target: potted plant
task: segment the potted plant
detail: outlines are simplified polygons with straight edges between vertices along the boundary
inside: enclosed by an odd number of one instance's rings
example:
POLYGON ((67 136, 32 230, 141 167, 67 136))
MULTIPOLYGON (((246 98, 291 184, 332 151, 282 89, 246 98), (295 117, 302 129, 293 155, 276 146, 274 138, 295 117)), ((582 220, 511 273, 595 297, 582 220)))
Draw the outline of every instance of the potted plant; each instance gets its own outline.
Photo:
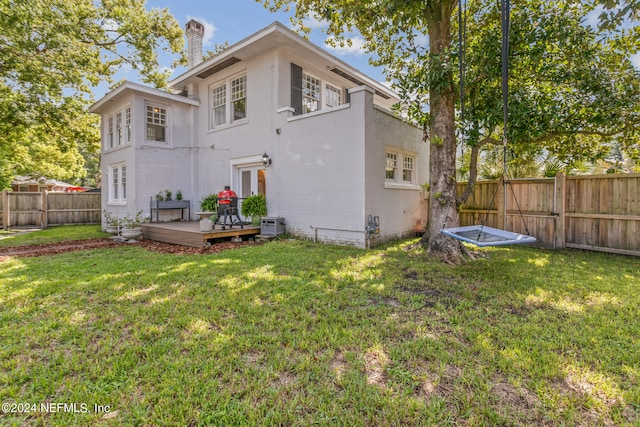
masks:
POLYGON ((208 213, 217 214, 218 202, 217 195, 212 193, 205 196, 200 202, 200 207, 202 211, 197 214, 204 214, 208 213))
POLYGON ((120 219, 106 210, 103 210, 103 213, 105 221, 105 230, 107 233, 115 235, 118 234, 119 224, 120 219))
MULTIPOLYGON (((190 201, 183 198, 183 194, 181 190, 176 191, 175 199, 174 200, 172 191, 167 189, 158 192, 155 196, 150 198, 150 208, 152 223, 153 221, 153 211, 156 210, 156 222, 159 221, 160 210, 179 209, 183 210, 188 208, 189 212, 187 219, 190 217, 190 201)), ((182 219, 184 219, 184 210, 182 213, 182 219)))
POLYGON ((217 218, 217 214, 218 204, 217 195, 212 193, 207 195, 201 200, 200 205, 201 211, 196 213, 200 218, 200 231, 211 231, 215 222, 217 218))
POLYGON ((266 200, 264 196, 260 194, 252 195, 248 197, 244 200, 242 204, 241 211, 243 217, 247 218, 252 217, 252 225, 260 225, 260 218, 267 215, 267 211, 266 200))
POLYGON ((143 212, 141 209, 132 220, 128 215, 123 220, 123 227, 121 230, 121 235, 126 238, 131 239, 139 238, 142 234, 142 230, 139 226, 147 220, 142 217, 143 212))

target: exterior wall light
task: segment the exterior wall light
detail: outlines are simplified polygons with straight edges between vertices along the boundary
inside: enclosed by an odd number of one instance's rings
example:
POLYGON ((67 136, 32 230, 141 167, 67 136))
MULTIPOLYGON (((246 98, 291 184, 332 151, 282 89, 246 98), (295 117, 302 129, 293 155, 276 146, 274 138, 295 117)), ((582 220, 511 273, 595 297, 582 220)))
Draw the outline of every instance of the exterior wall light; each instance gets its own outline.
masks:
POLYGON ((267 155, 266 150, 265 152, 262 156, 262 162, 265 168, 266 168, 271 165, 272 161, 270 157, 267 155))

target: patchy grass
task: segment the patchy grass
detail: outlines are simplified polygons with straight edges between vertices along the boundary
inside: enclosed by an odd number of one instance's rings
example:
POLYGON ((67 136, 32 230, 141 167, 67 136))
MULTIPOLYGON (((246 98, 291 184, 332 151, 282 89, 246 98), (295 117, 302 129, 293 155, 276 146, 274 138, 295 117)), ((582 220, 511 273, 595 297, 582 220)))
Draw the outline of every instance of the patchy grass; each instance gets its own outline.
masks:
POLYGON ((25 245, 34 245, 54 243, 65 241, 73 241, 107 237, 110 235, 101 230, 100 225, 64 225, 62 226, 53 226, 43 230, 26 230, 4 232, 0 233, 0 247, 9 247, 25 245))
POLYGON ((409 241, 370 251, 293 241, 281 241, 210 255, 173 255, 153 253, 134 247, 94 250, 37 258, 13 258, 0 264, 0 402, 87 404, 87 413, 0 413, 0 424, 19 425, 447 425, 637 425, 640 421, 640 259, 595 253, 566 251, 553 252, 525 247, 487 249, 486 257, 455 267, 442 264, 419 252, 403 250, 409 241), (94 405, 109 405, 109 412, 94 413, 94 405))

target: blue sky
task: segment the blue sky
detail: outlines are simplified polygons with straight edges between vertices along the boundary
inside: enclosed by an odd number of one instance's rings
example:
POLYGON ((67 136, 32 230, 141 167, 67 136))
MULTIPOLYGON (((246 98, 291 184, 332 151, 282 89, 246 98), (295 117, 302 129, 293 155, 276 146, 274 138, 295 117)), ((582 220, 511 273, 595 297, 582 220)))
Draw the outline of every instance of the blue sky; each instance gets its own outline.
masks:
MULTIPOLYGON (((183 28, 192 17, 205 25, 205 37, 203 51, 212 50, 215 44, 222 44, 226 42, 233 44, 267 26, 277 20, 291 28, 290 18, 292 12, 271 13, 255 0, 147 0, 147 8, 168 8, 183 28)), ((320 23, 309 20, 306 24, 314 29, 309 38, 314 43, 322 47, 341 59, 378 81, 385 81, 382 69, 368 64, 369 56, 365 54, 361 48, 361 40, 356 34, 353 39, 353 46, 345 49, 334 49, 324 43, 327 38, 326 34, 322 32, 320 23)), ((123 78, 133 81, 139 81, 136 73, 130 69, 125 68, 115 76, 116 81, 123 78)), ((169 54, 161 53, 160 58, 161 66, 168 68, 174 59, 169 54)), ((105 84, 93 91, 97 100, 107 91, 105 84)), ((635 54, 632 59, 637 68, 640 68, 640 54, 635 54)), ((185 68, 175 70, 173 76, 177 76, 184 72, 185 68)), ((597 13, 593 13, 593 20, 597 18, 597 13)))
MULTIPOLYGON (((277 20, 291 28, 290 17, 292 12, 271 13, 259 3, 254 0, 147 0, 147 8, 168 8, 184 29, 184 25, 191 19, 195 19, 205 25, 205 39, 203 45, 203 51, 213 50, 214 45, 227 42, 231 45, 267 26, 277 20)), ((378 81, 385 81, 382 69, 371 66, 368 62, 369 57, 363 53, 359 39, 355 36, 352 48, 334 49, 324 44, 328 36, 320 30, 320 26, 317 22, 309 21, 309 26, 314 28, 308 39, 314 43, 322 47, 334 55, 378 81)), ((116 81, 122 78, 133 81, 139 81, 135 72, 130 69, 124 69, 115 76, 116 81)), ((169 67, 174 58, 163 52, 160 56, 161 67, 169 67)), ((98 100, 106 91, 105 87, 95 89, 94 94, 98 100)), ((175 70, 173 76, 178 76, 187 69, 183 67, 175 70)))

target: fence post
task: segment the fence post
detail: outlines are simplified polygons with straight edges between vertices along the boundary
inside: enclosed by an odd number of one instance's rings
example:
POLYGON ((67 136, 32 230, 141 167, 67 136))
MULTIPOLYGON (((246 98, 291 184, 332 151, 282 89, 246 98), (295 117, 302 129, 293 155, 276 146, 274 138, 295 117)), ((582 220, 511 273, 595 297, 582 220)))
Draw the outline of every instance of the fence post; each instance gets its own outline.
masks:
POLYGON ((556 215, 555 220, 555 249, 564 249, 566 246, 566 220, 565 216, 566 210, 565 206, 566 204, 566 175, 562 172, 558 172, 555 179, 555 184, 556 188, 555 195, 555 210, 554 214, 556 215))
POLYGON ((497 209, 496 217, 496 221, 493 226, 500 229, 507 230, 507 211, 506 188, 507 182, 504 176, 499 179, 498 183, 498 187, 496 197, 496 211, 497 209))
POLYGON ((10 214, 9 197, 9 193, 6 189, 2 194, 3 202, 3 228, 4 230, 8 230, 10 226, 10 214))
POLYGON ((41 193, 41 222, 40 220, 41 229, 45 230, 48 226, 48 191, 44 189, 41 193))

